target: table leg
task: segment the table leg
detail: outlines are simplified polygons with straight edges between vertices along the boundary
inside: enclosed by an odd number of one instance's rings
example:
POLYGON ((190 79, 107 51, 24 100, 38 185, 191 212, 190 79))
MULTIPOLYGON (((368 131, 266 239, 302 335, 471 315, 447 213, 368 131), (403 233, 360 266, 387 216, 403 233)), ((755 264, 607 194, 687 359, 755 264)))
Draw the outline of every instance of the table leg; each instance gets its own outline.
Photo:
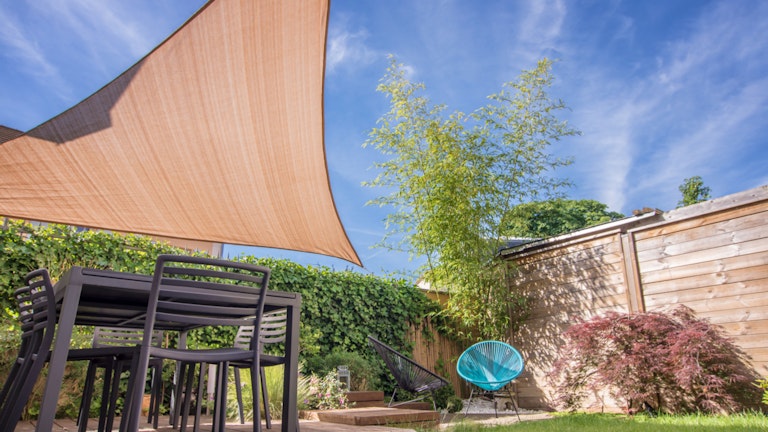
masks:
POLYGON ((62 302, 61 311, 58 318, 58 323, 54 345, 48 367, 48 375, 41 403, 39 416, 36 428, 36 432, 50 432, 53 428, 54 420, 56 412, 60 389, 62 385, 66 363, 80 296, 82 289, 82 270, 73 268, 62 302))
POLYGON ((286 353, 286 361, 284 373, 283 409, 282 416, 282 432, 299 432, 297 401, 298 369, 298 364, 300 316, 300 312, 301 298, 296 299, 296 303, 287 309, 287 321, 290 329, 286 333, 286 339, 285 343, 286 353))

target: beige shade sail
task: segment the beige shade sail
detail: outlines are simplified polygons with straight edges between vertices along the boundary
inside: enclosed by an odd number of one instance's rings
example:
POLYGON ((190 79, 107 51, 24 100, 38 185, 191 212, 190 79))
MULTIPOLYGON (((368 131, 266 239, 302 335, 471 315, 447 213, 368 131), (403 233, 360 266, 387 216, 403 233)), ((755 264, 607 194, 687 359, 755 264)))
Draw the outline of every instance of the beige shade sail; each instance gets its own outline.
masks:
POLYGON ((329 9, 329 0, 216 0, 210 2, 161 45, 113 81, 72 108, 24 134, 0 144, 0 215, 11 217, 167 237, 296 250, 338 257, 360 265, 360 261, 342 226, 332 196, 325 158, 323 104, 325 48, 329 9))

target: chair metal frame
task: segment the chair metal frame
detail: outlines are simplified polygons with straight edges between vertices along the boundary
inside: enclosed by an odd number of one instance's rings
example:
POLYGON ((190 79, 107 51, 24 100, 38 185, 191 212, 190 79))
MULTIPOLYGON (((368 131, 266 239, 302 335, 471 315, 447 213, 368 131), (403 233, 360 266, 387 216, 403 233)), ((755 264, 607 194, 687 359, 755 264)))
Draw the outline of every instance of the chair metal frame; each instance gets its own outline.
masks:
POLYGON ((493 401, 496 417, 498 417, 498 411, 495 399, 499 392, 506 391, 515 409, 519 421, 520 419, 517 404, 509 387, 510 383, 518 377, 524 370, 524 359, 518 350, 506 343, 499 341, 482 341, 471 346, 462 353, 457 362, 456 368, 459 375, 471 385, 471 391, 465 414, 467 414, 477 387, 482 395, 488 397, 493 401))
MULTIPOLYGON (((142 329, 96 326, 94 330, 92 348, 86 349, 70 349, 68 356, 68 361, 89 360, 78 420, 79 432, 85 432, 88 420, 96 373, 98 368, 104 368, 104 382, 102 390, 102 401, 99 418, 98 431, 111 431, 114 423, 116 404, 119 394, 119 386, 122 373, 130 370, 134 357, 138 355, 143 338, 142 329)), ((152 372, 152 377, 150 393, 150 405, 147 422, 152 423, 154 428, 158 427, 160 406, 162 401, 161 387, 162 383, 162 359, 151 359, 149 365, 152 372)), ((162 346, 163 332, 156 330, 153 334, 153 345, 162 346)))
MULTIPOLYGON (((176 348, 161 348, 152 345, 150 336, 155 329, 177 327, 195 328, 209 326, 227 326, 258 325, 262 319, 270 272, 268 268, 243 262, 191 256, 161 255, 157 258, 145 319, 144 336, 135 376, 146 376, 149 359, 154 357, 176 361, 183 364, 217 365, 216 387, 213 418, 213 430, 223 432, 226 421, 226 392, 228 364, 238 361, 249 361, 259 365, 260 353, 258 345, 260 328, 256 327, 254 337, 247 351, 238 348, 200 349, 185 348, 183 344, 176 348)), ((138 430, 139 402, 143 393, 143 386, 132 379, 129 385, 129 402, 127 431, 138 430)), ((254 410, 253 432, 261 431, 258 393, 254 391, 254 410)), ((260 373, 251 376, 253 388, 257 388, 260 373)))
POLYGON ((422 400, 432 395, 433 408, 436 412, 435 392, 439 389, 449 384, 447 380, 432 372, 421 365, 380 341, 374 337, 369 335, 368 337, 369 343, 377 352, 381 356, 389 370, 395 378, 396 384, 389 402, 388 407, 394 407, 422 400), (398 388, 417 394, 417 398, 402 402, 394 403, 398 388))
MULTIPOLYGON (((262 352, 260 360, 261 393, 265 412, 265 420, 267 429, 271 429, 271 416, 269 408, 269 397, 267 389, 265 374, 265 367, 285 364, 286 360, 285 355, 278 356, 264 353, 265 345, 273 345, 285 342, 287 326, 287 310, 282 309, 264 313, 260 326, 260 336, 259 348, 262 352)), ((234 362, 229 365, 233 368, 238 404, 239 423, 244 424, 244 417, 240 369, 247 368, 253 373, 253 365, 248 362, 234 362)), ((245 349, 250 345, 254 330, 254 326, 240 326, 233 345, 238 348, 245 349)), ((257 391, 253 387, 251 391, 257 391)))
POLYGON ((28 273, 25 277, 25 286, 16 290, 14 294, 19 308, 19 318, 22 332, 21 343, 17 358, 3 387, 0 391, 0 431, 13 431, 21 416, 23 410, 32 392, 35 383, 48 359, 49 351, 53 341, 56 322, 56 302, 49 274, 46 269, 39 269, 28 273))

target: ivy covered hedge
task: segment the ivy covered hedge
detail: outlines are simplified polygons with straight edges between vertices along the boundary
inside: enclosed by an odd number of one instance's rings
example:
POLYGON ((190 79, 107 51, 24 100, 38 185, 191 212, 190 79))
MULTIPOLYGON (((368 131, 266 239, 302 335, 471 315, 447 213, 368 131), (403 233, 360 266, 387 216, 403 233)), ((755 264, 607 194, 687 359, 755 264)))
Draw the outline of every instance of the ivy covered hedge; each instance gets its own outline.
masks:
MULTIPOLYGON (((270 289, 297 292, 302 295, 302 355, 327 355, 333 352, 352 352, 370 358, 370 350, 367 345, 367 335, 372 334, 396 348, 410 353, 406 333, 410 323, 418 324, 439 307, 411 283, 404 280, 389 279, 347 271, 333 271, 326 267, 306 267, 287 260, 242 256, 237 259, 264 265, 272 269, 270 289)), ((14 316, 13 290, 22 285, 24 275, 32 270, 43 267, 48 268, 54 280, 73 265, 147 274, 152 273, 157 255, 165 253, 200 254, 182 250, 143 236, 114 234, 98 231, 84 231, 61 225, 34 226, 17 221, 6 220, 0 233, 0 306, 3 310, 3 321, 7 321, 14 316)), ((201 343, 212 344, 227 342, 228 334, 199 335, 201 343)))

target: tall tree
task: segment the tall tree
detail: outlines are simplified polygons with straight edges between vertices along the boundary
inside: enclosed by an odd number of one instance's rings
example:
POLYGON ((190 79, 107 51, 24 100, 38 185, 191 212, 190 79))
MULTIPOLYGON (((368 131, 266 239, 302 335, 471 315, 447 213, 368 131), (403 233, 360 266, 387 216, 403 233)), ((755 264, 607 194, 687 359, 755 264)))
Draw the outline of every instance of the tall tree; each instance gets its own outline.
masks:
POLYGON ((479 330, 479 337, 503 337, 510 324, 510 316, 524 316, 511 308, 526 303, 515 296, 506 283, 507 266, 494 260, 503 243, 504 231, 503 218, 517 203, 555 197, 568 182, 551 176, 551 171, 571 162, 553 157, 547 151, 551 143, 579 133, 554 115, 566 107, 562 101, 553 99, 546 93, 553 79, 550 73, 552 62, 547 59, 539 61, 536 68, 522 72, 517 81, 505 84, 500 92, 489 96, 490 103, 468 115, 461 112, 446 115, 444 105, 433 105, 423 94, 425 84, 409 82, 404 67, 391 57, 391 63, 377 89, 389 98, 390 110, 378 122, 364 145, 376 148, 389 159, 375 164, 379 174, 367 186, 384 188, 388 193, 368 203, 393 208, 385 220, 387 233, 379 246, 410 252, 412 257, 423 256, 428 260, 423 275, 434 286, 449 288, 452 294, 448 310, 468 326, 479 330))
POLYGON ((608 211, 608 206, 595 200, 577 200, 556 199, 552 200, 526 203, 515 206, 505 217, 505 224, 509 236, 517 237, 540 238, 549 237, 623 218, 623 214, 616 212, 608 211))
POLYGON ((677 208, 683 207, 705 201, 711 199, 710 195, 711 191, 709 187, 705 186, 703 180, 700 176, 694 176, 684 180, 683 184, 679 185, 679 190, 682 194, 682 199, 678 201, 677 208))

